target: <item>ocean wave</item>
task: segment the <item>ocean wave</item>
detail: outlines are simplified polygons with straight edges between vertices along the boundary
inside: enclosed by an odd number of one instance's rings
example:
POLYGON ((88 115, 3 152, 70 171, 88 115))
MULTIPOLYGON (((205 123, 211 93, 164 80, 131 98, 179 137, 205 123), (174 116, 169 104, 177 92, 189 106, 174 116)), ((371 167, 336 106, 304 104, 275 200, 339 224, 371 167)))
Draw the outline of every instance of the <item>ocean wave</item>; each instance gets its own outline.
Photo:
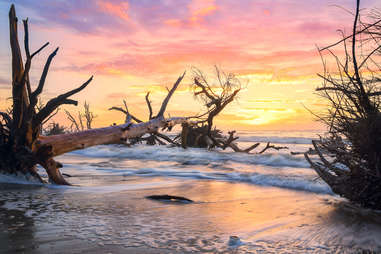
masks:
POLYGON ((180 148, 170 148, 162 146, 147 146, 141 145, 128 148, 123 146, 113 145, 109 145, 107 146, 101 146, 93 147, 83 150, 74 151, 70 154, 88 157, 99 158, 115 158, 137 160, 168 161, 172 161, 180 163, 184 165, 207 165, 211 163, 229 162, 235 162, 253 165, 261 165, 277 167, 309 168, 308 164, 302 156, 295 156, 288 154, 280 153, 250 154, 229 152, 207 151, 205 149, 193 148, 184 149, 180 148))
MULTIPOLYGON (((243 182, 257 185, 278 187, 282 188, 305 191, 322 194, 333 194, 329 187, 329 186, 324 183, 312 179, 308 179, 304 176, 288 175, 264 174, 256 172, 222 172, 218 171, 210 172, 205 172, 197 170, 183 170, 179 169, 167 170, 152 168, 142 168, 138 169, 129 169, 113 171, 109 169, 97 169, 114 175, 127 176, 160 177, 172 177, 181 178, 200 179, 235 182, 243 182)), ((34 180, 27 176, 22 175, 20 176, 0 174, 0 182, 3 183, 37 185, 41 186, 44 185, 34 180)))
POLYGON ((306 177, 306 175, 300 175, 291 174, 287 175, 267 174, 255 172, 224 172, 218 171, 208 172, 197 170, 190 170, 174 169, 168 170, 152 168, 141 168, 136 170, 132 169, 127 169, 122 171, 118 171, 118 174, 125 176, 159 177, 171 177, 182 178, 199 179, 223 181, 236 182, 242 182, 264 186, 270 186, 316 193, 323 194, 332 194, 332 192, 328 185, 322 182, 314 180, 314 177, 306 177))
POLYGON ((316 139, 316 137, 293 137, 273 136, 239 136, 238 134, 239 138, 238 141, 243 142, 258 142, 265 143, 269 142, 277 144, 306 144, 310 145, 312 139, 316 139))

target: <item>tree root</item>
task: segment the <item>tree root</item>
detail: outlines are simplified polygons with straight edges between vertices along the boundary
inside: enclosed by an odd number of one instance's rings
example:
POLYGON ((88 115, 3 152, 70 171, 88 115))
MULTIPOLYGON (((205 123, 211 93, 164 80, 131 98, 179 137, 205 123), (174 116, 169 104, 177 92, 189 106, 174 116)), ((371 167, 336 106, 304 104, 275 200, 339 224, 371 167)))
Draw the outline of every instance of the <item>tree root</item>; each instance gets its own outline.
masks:
MULTIPOLYGON (((381 210, 381 177, 368 173, 362 169, 360 165, 351 164, 349 161, 347 164, 348 170, 345 170, 336 166, 337 158, 334 162, 330 162, 324 155, 322 149, 323 144, 321 140, 319 141, 312 141, 319 161, 312 161, 307 152, 304 155, 310 165, 322 179, 325 182, 330 186, 333 192, 345 198, 366 208, 381 210)), ((335 149, 331 142, 329 145, 330 153, 335 149)), ((341 145, 336 148, 337 152, 342 154, 341 145)))
POLYGON ((67 182, 61 173, 59 169, 60 168, 62 168, 62 164, 58 162, 51 158, 48 159, 42 162, 40 162, 41 166, 45 169, 49 177, 49 178, 53 183, 61 185, 72 185, 68 182, 67 182))

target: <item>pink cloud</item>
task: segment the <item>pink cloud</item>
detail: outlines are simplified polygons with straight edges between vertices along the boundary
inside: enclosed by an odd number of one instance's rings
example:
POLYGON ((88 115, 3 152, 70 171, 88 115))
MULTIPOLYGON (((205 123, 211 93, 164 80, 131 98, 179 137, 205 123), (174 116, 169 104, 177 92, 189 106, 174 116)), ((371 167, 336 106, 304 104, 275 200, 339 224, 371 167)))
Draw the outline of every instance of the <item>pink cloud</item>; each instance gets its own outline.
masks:
POLYGON ((128 2, 124 2, 117 4, 115 4, 106 0, 99 0, 98 3, 99 8, 103 11, 110 14, 114 15, 126 21, 127 21, 130 19, 127 13, 129 7, 128 2))
POLYGON ((215 0, 193 0, 187 5, 188 11, 188 17, 185 19, 174 18, 164 20, 164 24, 175 27, 184 26, 190 27, 194 27, 200 25, 204 20, 204 18, 213 14, 218 10, 218 6, 216 5, 215 0))

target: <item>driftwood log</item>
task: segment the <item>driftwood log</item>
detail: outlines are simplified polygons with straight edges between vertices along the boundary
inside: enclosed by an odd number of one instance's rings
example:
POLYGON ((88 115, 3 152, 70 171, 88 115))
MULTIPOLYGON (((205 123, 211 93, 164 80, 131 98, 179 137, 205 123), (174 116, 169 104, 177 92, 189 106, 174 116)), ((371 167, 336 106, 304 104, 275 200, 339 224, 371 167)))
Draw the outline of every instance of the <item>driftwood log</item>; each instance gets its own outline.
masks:
MULTIPOLYGON (((162 145, 171 144, 177 146, 181 146, 179 144, 165 134, 158 132, 161 130, 157 129, 157 130, 149 132, 149 137, 143 137, 144 133, 138 136, 129 137, 126 143, 127 146, 133 145, 137 143, 146 142, 147 145, 155 145, 157 144, 162 145)), ((108 109, 111 110, 115 110, 121 112, 125 115, 125 124, 137 123, 138 124, 144 122, 132 114, 129 110, 125 99, 123 101, 124 108, 115 106, 108 109)), ((149 112, 148 122, 149 121, 153 120, 151 119, 158 118, 153 116, 153 110, 151 105, 151 101, 149 99, 150 92, 148 92, 145 97, 145 98, 149 112)), ((189 117, 187 119, 189 120, 193 117, 189 117)), ((167 129, 171 130, 172 126, 167 129)), ((189 122, 183 122, 183 124, 188 123, 189 122)), ((161 114, 159 110, 158 115, 161 114)))
POLYGON ((52 182, 65 185, 69 184, 64 178, 60 172, 62 164, 54 160, 54 157, 71 151, 102 144, 112 144, 124 142, 127 138, 138 137, 145 133, 155 132, 160 128, 170 128, 174 125, 186 122, 189 119, 182 117, 174 117, 166 119, 164 115, 168 102, 182 80, 185 74, 181 75, 166 96, 157 115, 146 122, 130 123, 108 127, 89 130, 66 134, 49 136, 40 136, 41 124, 60 106, 64 104, 77 105, 77 101, 70 99, 71 96, 81 91, 89 85, 93 78, 91 77, 79 87, 49 100, 46 104, 37 111, 36 107, 39 95, 42 93, 47 75, 52 61, 59 49, 58 47, 50 54, 46 62, 37 87, 33 91, 29 78, 29 72, 31 68, 33 58, 50 44, 45 44, 32 54, 29 49, 29 39, 28 20, 23 20, 24 32, 24 45, 26 56, 26 61, 24 66, 18 38, 18 22, 14 5, 12 5, 9 14, 10 36, 10 43, 12 54, 12 95, 13 103, 11 113, 0 112, 0 171, 15 174, 20 173, 29 174, 43 182, 36 169, 38 164, 44 168, 52 182))

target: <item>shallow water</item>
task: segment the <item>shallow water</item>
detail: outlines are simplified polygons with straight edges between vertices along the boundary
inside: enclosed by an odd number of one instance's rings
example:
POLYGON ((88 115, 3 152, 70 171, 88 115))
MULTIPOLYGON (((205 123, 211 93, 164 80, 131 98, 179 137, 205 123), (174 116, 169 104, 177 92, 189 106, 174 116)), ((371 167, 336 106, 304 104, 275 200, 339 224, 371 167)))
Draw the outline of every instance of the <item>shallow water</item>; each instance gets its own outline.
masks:
POLYGON ((135 251, 156 253, 173 252, 298 253, 357 253, 364 250, 381 251, 381 233, 380 214, 355 208, 334 195, 326 184, 320 181, 301 156, 290 156, 289 151, 303 151, 308 149, 313 133, 241 133, 242 147, 252 142, 265 140, 265 135, 278 144, 289 146, 289 150, 258 155, 239 154, 228 151, 206 151, 202 149, 190 149, 138 146, 130 148, 118 146, 101 146, 75 152, 56 158, 65 165, 62 171, 73 176, 67 180, 76 185, 72 187, 31 185, 20 179, 0 178, 3 182, 0 186, 0 253, 26 252, 31 253, 69 253, 87 253, 110 251, 115 254, 135 251), (153 194, 168 194, 186 196, 196 202, 192 204, 163 203, 143 198, 153 194), (229 242, 230 236, 237 236, 239 241, 229 242), (9 184, 13 181, 20 184, 9 184))
MULTIPOLYGON (((309 132, 298 132, 279 135, 279 133, 267 133, 265 138, 265 133, 246 133, 239 133, 240 146, 246 147, 255 142, 260 142, 266 138, 274 144, 289 147, 289 149, 279 151, 269 150, 263 154, 255 154, 235 153, 230 150, 207 151, 203 149, 191 148, 185 150, 181 148, 170 148, 162 146, 152 146, 138 145, 131 148, 120 146, 99 146, 73 152, 58 159, 66 163, 64 171, 75 175, 81 174, 92 175, 114 175, 131 176, 154 177, 158 176, 188 179, 205 179, 223 181, 251 183, 257 185, 271 186, 308 191, 316 193, 330 194, 331 192, 327 185, 319 180, 302 155, 291 155, 290 151, 297 152, 306 151, 310 146, 311 140, 315 135, 309 132)), ((265 143, 255 150, 261 151, 265 143)))

